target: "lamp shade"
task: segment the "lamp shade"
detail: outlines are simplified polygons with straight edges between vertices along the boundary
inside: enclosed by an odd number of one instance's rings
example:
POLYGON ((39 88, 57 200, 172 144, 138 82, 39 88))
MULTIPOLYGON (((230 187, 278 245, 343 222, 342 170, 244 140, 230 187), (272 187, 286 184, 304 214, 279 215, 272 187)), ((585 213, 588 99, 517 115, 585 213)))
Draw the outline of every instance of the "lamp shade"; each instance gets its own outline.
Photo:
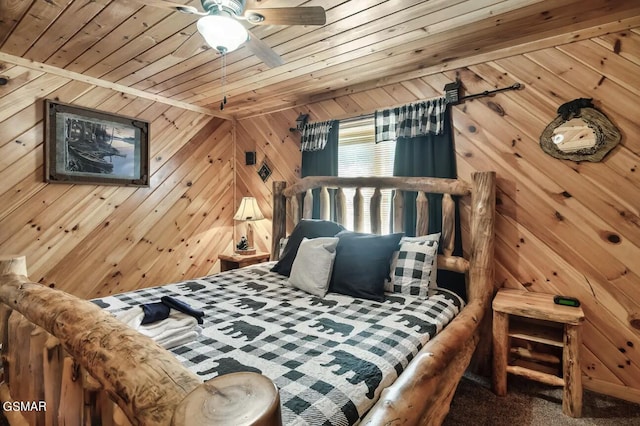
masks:
POLYGON ((243 43, 247 41, 248 37, 248 33, 242 24, 230 16, 222 15, 208 15, 199 19, 197 23, 197 29, 209 45, 222 53, 230 52, 237 49, 243 43))
POLYGON ((264 217, 258 206, 256 199, 253 197, 243 197, 243 198, 237 211, 233 218, 235 220, 248 221, 264 219, 264 217))

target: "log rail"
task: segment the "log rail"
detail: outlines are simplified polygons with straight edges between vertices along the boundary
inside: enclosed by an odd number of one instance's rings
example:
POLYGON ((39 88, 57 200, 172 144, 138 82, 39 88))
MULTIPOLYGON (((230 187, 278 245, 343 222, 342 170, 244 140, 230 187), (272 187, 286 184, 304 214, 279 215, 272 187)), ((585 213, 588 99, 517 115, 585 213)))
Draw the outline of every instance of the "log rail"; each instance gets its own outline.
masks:
POLYGON ((416 192, 416 215, 417 219, 415 235, 424 235, 428 234, 429 216, 429 207, 428 194, 440 194, 442 198, 442 216, 441 239, 442 255, 438 257, 438 268, 463 273, 469 272, 469 263, 467 259, 452 255, 455 241, 455 204, 453 196, 467 197, 471 195, 473 187, 464 181, 456 179, 406 177, 357 177, 353 178, 318 176, 304 178, 288 188, 284 182, 274 182, 274 194, 281 194, 281 199, 275 201, 287 209, 280 211, 274 207, 273 260, 277 260, 279 256, 278 246, 280 238, 285 237, 286 219, 282 217, 288 214, 294 227, 302 218, 311 219, 314 198, 313 189, 319 189, 320 211, 320 219, 330 220, 331 195, 329 191, 334 189, 335 221, 343 225, 346 223, 346 200, 344 189, 356 189, 353 199, 354 211, 354 227, 356 232, 362 232, 364 228, 364 198, 362 192, 362 188, 374 188, 369 203, 371 229, 373 233, 381 234, 381 191, 387 189, 395 190, 393 201, 393 230, 404 230, 403 222, 405 206, 405 191, 416 192))

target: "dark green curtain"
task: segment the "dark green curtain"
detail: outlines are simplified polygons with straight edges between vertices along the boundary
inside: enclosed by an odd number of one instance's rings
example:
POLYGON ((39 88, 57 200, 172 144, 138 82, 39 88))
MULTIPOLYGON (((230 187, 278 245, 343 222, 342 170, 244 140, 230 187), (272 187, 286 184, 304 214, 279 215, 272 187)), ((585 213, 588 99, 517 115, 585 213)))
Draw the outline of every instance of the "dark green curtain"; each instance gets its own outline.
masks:
MULTIPOLYGON (((329 133, 327 143, 323 149, 318 151, 302 151, 302 158, 301 177, 314 176, 338 176, 338 150, 339 128, 339 121, 335 120, 329 133)), ((318 218, 320 214, 319 189, 313 191, 314 200, 313 205, 313 217, 318 218)), ((331 204, 330 208, 331 214, 331 219, 335 220, 335 214, 333 190, 330 190, 330 194, 331 204)))
MULTIPOLYGON (((456 178, 457 174, 450 110, 445 113, 444 130, 440 135, 428 135, 411 138, 397 138, 394 164, 394 176, 423 177, 456 178)), ((447 288, 466 298, 464 275, 448 271, 438 270, 438 285, 447 288)), ((404 227, 403 233, 408 236, 415 236, 416 217, 415 210, 416 192, 405 192, 404 227)), ((440 232, 442 227, 442 216, 441 212, 442 196, 438 194, 429 194, 429 229, 430 233, 440 232)), ((462 242, 460 236, 460 224, 457 199, 456 200, 456 239, 454 249, 454 255, 462 255, 462 242)))

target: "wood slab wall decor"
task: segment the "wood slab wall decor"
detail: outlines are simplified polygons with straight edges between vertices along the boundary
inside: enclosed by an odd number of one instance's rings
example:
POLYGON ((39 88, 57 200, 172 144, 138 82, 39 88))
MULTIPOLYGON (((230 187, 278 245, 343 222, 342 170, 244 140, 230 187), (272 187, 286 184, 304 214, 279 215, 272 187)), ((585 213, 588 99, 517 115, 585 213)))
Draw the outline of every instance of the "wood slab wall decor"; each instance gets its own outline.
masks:
MULTIPOLYGON (((496 170, 498 178, 496 272, 497 285, 578 297, 586 317, 581 357, 585 388, 640 403, 640 196, 640 125, 637 112, 640 107, 640 28, 629 30, 509 56, 467 67, 384 84, 384 80, 331 93, 317 102, 288 110, 237 121, 237 152, 256 149, 260 155, 268 154, 279 179, 291 181, 298 175, 300 166, 299 137, 289 131, 299 113, 309 113, 311 121, 348 117, 371 112, 377 108, 443 95, 444 85, 460 77, 467 93, 481 92, 522 82, 526 89, 475 100, 453 107, 458 172, 461 178, 468 179, 474 170, 496 170), (555 116, 558 105, 580 97, 593 98, 595 105, 601 107, 623 135, 622 142, 600 163, 580 162, 551 159, 538 146, 539 134, 555 116)), ((255 173, 246 174, 237 164, 237 193, 251 191, 268 203, 270 186, 263 186, 255 173)), ((262 227, 259 240, 268 240, 268 230, 262 227)))
POLYGON ((233 126, 231 122, 165 104, 22 67, 5 65, 2 73, 12 75, 8 85, 0 86, 0 252, 26 254, 31 279, 88 298, 199 276, 218 270, 217 254, 230 248, 232 241, 233 187, 233 126), (150 154, 151 181, 149 188, 135 188, 88 185, 47 184, 43 180, 43 98, 54 99, 72 104, 135 117, 151 122, 150 154))

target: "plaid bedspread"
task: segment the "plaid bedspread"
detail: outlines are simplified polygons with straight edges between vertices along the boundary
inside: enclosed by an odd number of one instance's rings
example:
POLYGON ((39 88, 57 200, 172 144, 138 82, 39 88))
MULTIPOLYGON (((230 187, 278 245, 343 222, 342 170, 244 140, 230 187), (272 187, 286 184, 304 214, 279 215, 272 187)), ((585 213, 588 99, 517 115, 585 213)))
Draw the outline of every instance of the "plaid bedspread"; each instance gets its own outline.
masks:
POLYGON ((135 291, 94 300, 98 305, 115 314, 143 303, 158 302, 163 295, 173 296, 205 312, 203 330, 198 340, 171 350, 182 363, 205 380, 224 374, 239 371, 261 372, 275 382, 280 391, 283 422, 287 425, 355 425, 374 404, 383 389, 391 384, 428 340, 445 327, 462 308, 463 302, 457 295, 445 290, 438 290, 435 295, 425 299, 397 294, 387 294, 384 304, 330 293, 323 299, 283 285, 287 278, 268 271, 273 263, 264 263, 195 280, 135 291))

